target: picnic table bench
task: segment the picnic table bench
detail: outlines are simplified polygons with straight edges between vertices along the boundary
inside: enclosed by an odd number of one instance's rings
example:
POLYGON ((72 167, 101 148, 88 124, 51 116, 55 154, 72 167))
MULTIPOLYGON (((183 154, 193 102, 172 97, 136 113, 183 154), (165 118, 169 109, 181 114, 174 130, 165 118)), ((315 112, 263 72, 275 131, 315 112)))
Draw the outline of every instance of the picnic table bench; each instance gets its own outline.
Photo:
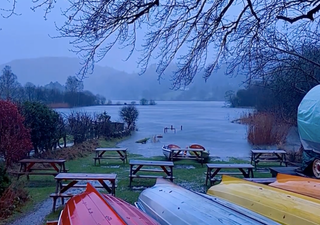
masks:
POLYGON ((172 161, 176 159, 187 159, 196 160, 200 162, 202 166, 205 160, 204 154, 208 154, 209 153, 204 153, 203 149, 194 149, 190 148, 182 149, 178 148, 180 149, 169 149, 167 150, 171 150, 170 156, 170 160, 172 161))
POLYGON ((56 205, 57 198, 61 198, 62 204, 64 204, 64 198, 71 197, 74 195, 72 194, 65 193, 65 192, 72 188, 84 188, 87 186, 82 184, 76 184, 80 181, 97 181, 101 184, 99 186, 95 185, 93 185, 97 188, 103 188, 110 194, 115 195, 115 190, 116 186, 115 183, 117 175, 115 174, 105 174, 85 173, 59 173, 59 174, 55 176, 56 182, 57 182, 56 187, 56 192, 49 195, 53 198, 53 206, 52 210, 54 213, 56 205), (63 181, 68 181, 68 183, 63 185, 63 181), (109 181, 111 185, 109 185, 104 181, 109 181))
POLYGON ((271 177, 267 178, 244 178, 244 180, 245 180, 256 183, 264 184, 268 184, 272 183, 276 181, 276 178, 274 177, 269 178, 271 177))
POLYGON ((217 175, 243 175, 243 177, 248 178, 252 178, 254 177, 253 170, 254 167, 250 164, 208 164, 210 163, 206 164, 207 168, 206 177, 206 187, 208 183, 209 180, 211 186, 217 179, 214 177, 217 175), (221 172, 219 171, 223 169, 231 169, 233 170, 237 169, 241 172, 221 172))
POLYGON ((21 175, 27 175, 27 179, 29 180, 29 175, 51 175, 55 176, 59 173, 61 172, 65 172, 69 171, 65 168, 65 164, 66 160, 62 159, 23 159, 19 161, 20 165, 20 171, 16 173, 18 176, 18 180, 21 175), (49 167, 40 167, 40 165, 45 166, 45 165, 49 165, 49 167))
POLYGON ((135 178, 161 178, 170 179, 172 182, 174 178, 173 173, 174 162, 162 161, 157 161, 137 160, 130 160, 129 165, 130 163, 130 172, 129 176, 130 180, 129 187, 131 187, 132 180, 135 178), (139 172, 150 172, 161 173, 165 173, 165 176, 153 175, 144 175, 136 174, 139 172), (142 169, 143 166, 148 167, 152 167, 154 168, 146 168, 142 169), (162 169, 155 169, 154 167, 159 167, 162 169))
POLYGON ((95 166, 96 164, 97 159, 100 165, 100 159, 119 159, 123 161, 123 163, 127 163, 127 148, 97 148, 95 149, 96 155, 94 158, 94 162, 95 166), (117 152, 118 154, 118 156, 110 155, 106 155, 107 152, 117 152))
POLYGON ((251 164, 253 164, 256 171, 257 167, 257 164, 260 162, 280 162, 280 165, 281 167, 283 162, 287 167, 286 152, 287 151, 281 150, 251 150, 251 164))

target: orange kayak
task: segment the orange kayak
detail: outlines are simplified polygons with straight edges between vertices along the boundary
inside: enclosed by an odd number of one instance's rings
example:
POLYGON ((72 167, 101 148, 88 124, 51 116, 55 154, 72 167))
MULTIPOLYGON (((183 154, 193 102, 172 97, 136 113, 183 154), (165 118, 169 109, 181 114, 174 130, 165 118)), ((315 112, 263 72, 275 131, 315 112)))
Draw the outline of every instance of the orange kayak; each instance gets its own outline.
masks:
POLYGON ((110 195, 103 195, 98 192, 92 185, 88 183, 87 186, 86 191, 80 194, 74 196, 66 203, 65 207, 61 213, 59 218, 58 225, 127 225, 159 225, 156 221, 132 205, 120 199, 110 195))
POLYGON ((278 173, 276 179, 278 179, 274 182, 269 184, 271 186, 285 190, 297 193, 311 197, 315 198, 320 199, 320 180, 316 179, 309 178, 278 173))

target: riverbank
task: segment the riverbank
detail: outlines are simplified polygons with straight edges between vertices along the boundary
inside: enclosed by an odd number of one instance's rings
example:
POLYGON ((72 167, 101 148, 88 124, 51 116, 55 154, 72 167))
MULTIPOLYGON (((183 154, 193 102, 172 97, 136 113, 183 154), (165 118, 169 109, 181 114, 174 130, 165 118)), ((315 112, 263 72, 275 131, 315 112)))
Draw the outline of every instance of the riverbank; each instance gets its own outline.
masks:
MULTIPOLYGON (((40 225, 45 224, 45 220, 50 220, 57 219, 62 208, 61 206, 55 213, 51 213, 52 203, 52 199, 49 199, 49 194, 54 192, 56 183, 52 177, 35 176, 31 176, 30 181, 25 181, 26 186, 30 194, 31 200, 21 211, 21 213, 16 213, 11 219, 1 222, 1 224, 20 225, 29 224, 40 225)), ((95 153, 93 152, 82 158, 76 158, 73 160, 67 160, 66 165, 70 172, 97 173, 117 173, 117 183, 116 196, 132 204, 137 200, 141 191, 147 187, 153 186, 156 180, 141 179, 134 180, 134 188, 132 189, 128 188, 129 182, 128 176, 129 172, 129 164, 122 164, 122 162, 118 160, 105 160, 101 161, 101 165, 94 166, 93 158, 95 153)), ((205 193, 208 188, 204 186, 205 180, 205 176, 206 166, 202 167, 199 163, 192 160, 181 160, 175 162, 174 175, 176 178, 174 182, 177 184, 190 190, 205 193)), ((99 142, 99 147, 114 147, 118 142, 107 142, 103 140, 99 142)), ((147 159, 141 155, 131 153, 129 148, 129 159, 147 159)), ((248 161, 234 158, 230 158, 229 163, 248 163, 248 161)), ((270 173, 255 173, 255 177, 270 177, 270 173)), ((155 156, 150 158, 146 160, 165 160, 164 156, 155 156)), ((226 163, 225 161, 215 160, 215 163, 226 163)), ((76 189, 75 193, 83 191, 83 189, 76 189)))

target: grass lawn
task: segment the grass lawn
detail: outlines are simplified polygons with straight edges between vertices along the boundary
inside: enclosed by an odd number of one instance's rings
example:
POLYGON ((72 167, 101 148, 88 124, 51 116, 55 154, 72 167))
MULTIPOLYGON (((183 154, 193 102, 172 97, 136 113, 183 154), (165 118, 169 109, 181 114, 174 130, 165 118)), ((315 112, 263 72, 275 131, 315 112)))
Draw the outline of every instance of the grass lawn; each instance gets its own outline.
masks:
MULTIPOLYGON (((129 183, 129 164, 123 164, 121 160, 114 159, 106 160, 101 160, 101 164, 94 166, 94 162, 93 158, 95 154, 93 153, 85 157, 72 160, 66 162, 66 167, 70 172, 99 173, 117 173, 117 181, 116 196, 132 204, 137 200, 139 195, 145 186, 146 187, 151 186, 155 184, 155 179, 134 179, 132 185, 135 187, 144 187, 137 189, 131 189, 128 187, 129 183)), ((205 187, 205 178, 206 166, 201 167, 201 164, 193 160, 181 160, 179 161, 175 161, 174 174, 175 178, 174 183, 191 190, 205 193, 209 187, 205 187)), ((20 210, 24 213, 31 212, 36 204, 48 198, 49 195, 55 191, 56 183, 52 176, 30 176, 30 181, 24 181, 32 199, 20 210)), ((160 156, 149 158, 145 158, 140 155, 134 155, 129 152, 128 159, 165 160, 164 156, 160 156)), ((116 141, 100 141, 100 147, 115 147, 117 143, 116 141)), ((61 208, 47 216, 45 220, 57 220, 62 207, 61 208)), ((247 161, 233 158, 227 162, 221 161, 214 161, 214 163, 251 163, 247 161)), ((271 177, 270 173, 263 173, 255 172, 255 177, 271 177)), ((10 219, 16 218, 17 213, 10 219)), ((267 165, 261 163, 262 167, 267 165)), ((269 166, 276 166, 274 164, 269 166)))

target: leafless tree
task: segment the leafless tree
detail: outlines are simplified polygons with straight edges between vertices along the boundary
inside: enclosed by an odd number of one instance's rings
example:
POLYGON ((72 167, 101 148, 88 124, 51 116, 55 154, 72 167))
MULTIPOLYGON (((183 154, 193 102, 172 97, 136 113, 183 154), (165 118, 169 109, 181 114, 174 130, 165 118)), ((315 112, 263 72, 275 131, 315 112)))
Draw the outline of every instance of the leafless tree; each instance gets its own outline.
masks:
POLYGON ((69 76, 67 79, 65 87, 66 91, 74 93, 83 91, 84 86, 82 81, 77 79, 77 77, 73 76, 69 76))
MULTIPOLYGON (((133 51, 139 49, 137 42, 141 37, 139 32, 141 28, 147 30, 144 36, 144 43, 142 47, 142 56, 139 62, 142 74, 145 71, 151 58, 158 58, 157 71, 160 77, 165 71, 168 66, 176 58, 178 62, 178 69, 173 76, 173 84, 175 88, 188 85, 196 74, 205 67, 204 78, 208 78, 223 60, 236 59, 232 62, 241 62, 241 65, 255 63, 247 60, 251 55, 262 54, 260 47, 271 46, 276 47, 286 38, 298 38, 303 33, 314 32, 318 34, 319 17, 317 13, 320 9, 320 0, 69 0, 69 7, 62 13, 66 18, 65 24, 59 28, 62 37, 74 38, 72 42, 76 51, 82 55, 84 59, 81 75, 85 74, 93 69, 93 63, 102 59, 112 47, 118 44, 129 48, 127 57, 130 57, 133 51), (187 47, 187 53, 180 51, 183 45, 187 47)), ((46 15, 54 6, 57 0, 33 0, 35 9, 41 7, 46 9, 46 15)), ((235 70, 234 63, 230 71, 235 70)), ((287 50, 286 54, 293 54, 287 50)), ((15 6, 16 0, 12 0, 15 6)))
POLYGON ((19 91, 21 87, 20 83, 17 81, 17 77, 12 71, 11 67, 9 66, 5 66, 2 71, 2 75, 0 75, 0 98, 7 99, 5 100, 10 100, 14 99, 19 96, 19 91))

